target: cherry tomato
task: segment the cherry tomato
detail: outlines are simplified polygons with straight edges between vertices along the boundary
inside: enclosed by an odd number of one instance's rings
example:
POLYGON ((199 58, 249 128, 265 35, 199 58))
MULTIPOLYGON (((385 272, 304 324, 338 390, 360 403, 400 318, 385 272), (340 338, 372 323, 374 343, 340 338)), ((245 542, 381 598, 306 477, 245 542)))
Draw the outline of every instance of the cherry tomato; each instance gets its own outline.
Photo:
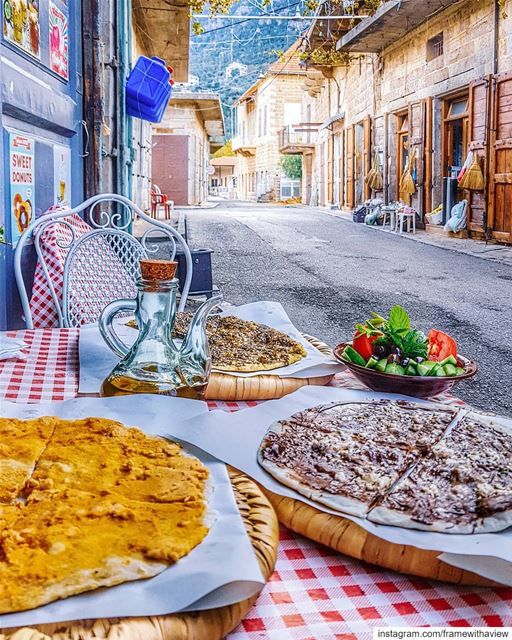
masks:
POLYGON ((428 335, 428 359, 437 362, 441 361, 451 355, 455 357, 457 356, 457 346, 455 340, 449 335, 440 331, 432 329, 428 335))
POLYGON ((369 336, 363 333, 362 334, 356 331, 353 337, 352 344, 354 350, 362 356, 366 361, 372 356, 373 352, 373 342, 380 336, 374 335, 369 336))

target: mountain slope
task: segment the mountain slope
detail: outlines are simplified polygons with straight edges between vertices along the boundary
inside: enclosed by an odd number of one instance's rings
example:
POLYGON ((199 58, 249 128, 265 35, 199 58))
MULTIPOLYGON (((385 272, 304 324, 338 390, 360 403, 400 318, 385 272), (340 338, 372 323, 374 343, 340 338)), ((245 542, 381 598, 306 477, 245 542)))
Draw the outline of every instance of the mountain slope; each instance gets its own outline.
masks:
MULTIPOLYGON (((231 125, 231 105, 268 67, 277 57, 276 51, 287 49, 306 28, 304 22, 297 20, 270 20, 264 16, 259 20, 244 20, 244 15, 256 15, 262 13, 256 0, 241 0, 232 7, 231 14, 239 16, 241 20, 226 20, 221 18, 203 19, 199 20, 205 30, 201 35, 191 35, 190 64, 190 74, 193 85, 186 90, 219 92, 223 103, 228 138, 232 136, 231 125)), ((295 15, 297 8, 303 9, 302 4, 293 0, 277 0, 266 8, 266 12, 281 15, 295 15)))

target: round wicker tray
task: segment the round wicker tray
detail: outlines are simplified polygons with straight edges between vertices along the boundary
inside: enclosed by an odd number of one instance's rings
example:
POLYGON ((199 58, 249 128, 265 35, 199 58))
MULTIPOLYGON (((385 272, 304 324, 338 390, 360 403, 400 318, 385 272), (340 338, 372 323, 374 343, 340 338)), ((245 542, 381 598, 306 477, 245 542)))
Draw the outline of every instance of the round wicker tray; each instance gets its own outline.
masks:
MULTIPOLYGON (((116 619, 81 620, 69 622, 40 625, 30 628, 1 630, 5 635, 0 632, 0 640, 94 640, 102 638, 121 640, 220 640, 241 622, 258 597, 257 593, 249 599, 229 606, 194 613, 176 614, 162 616, 116 619)), ((238 506, 257 557, 266 582, 272 574, 277 557, 278 537, 278 523, 274 511, 258 486, 250 479, 234 469, 229 470, 238 506)))
MULTIPOLYGON (((242 400, 246 401, 253 400, 269 400, 283 397, 306 385, 313 385, 322 386, 327 384, 332 380, 333 375, 305 378, 280 377, 276 375, 260 375, 249 377, 240 377, 213 372, 206 390, 205 399, 210 400, 231 401, 242 400)), ((334 359, 332 351, 325 343, 309 335, 303 334, 309 342, 323 353, 334 359)))
POLYGON ((333 516, 295 499, 284 497, 263 489, 276 512, 279 521, 295 532, 344 554, 366 562, 399 572, 426 578, 463 585, 496 586, 496 583, 474 573, 451 566, 438 559, 439 551, 431 551, 385 541, 370 533, 352 521, 340 516, 333 516))

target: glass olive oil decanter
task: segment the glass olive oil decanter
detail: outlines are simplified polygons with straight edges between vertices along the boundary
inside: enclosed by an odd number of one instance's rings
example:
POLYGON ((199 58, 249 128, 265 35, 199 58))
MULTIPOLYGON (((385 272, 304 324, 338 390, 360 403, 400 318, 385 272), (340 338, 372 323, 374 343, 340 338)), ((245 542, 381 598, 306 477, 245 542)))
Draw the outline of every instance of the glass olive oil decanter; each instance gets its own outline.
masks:
POLYGON ((135 300, 124 299, 113 302, 104 309, 99 320, 99 328, 102 336, 109 347, 122 358, 102 384, 101 395, 112 396, 140 393, 150 393, 198 399, 203 399, 209 377, 211 366, 206 329, 206 320, 209 313, 220 300, 221 296, 212 297, 197 309, 192 319, 186 336, 179 349, 172 338, 176 314, 176 293, 178 281, 175 277, 177 262, 154 260, 140 260, 141 276, 137 283, 138 294, 135 300), (124 344, 115 333, 112 325, 114 317, 119 311, 134 311, 140 334, 131 348, 124 344))

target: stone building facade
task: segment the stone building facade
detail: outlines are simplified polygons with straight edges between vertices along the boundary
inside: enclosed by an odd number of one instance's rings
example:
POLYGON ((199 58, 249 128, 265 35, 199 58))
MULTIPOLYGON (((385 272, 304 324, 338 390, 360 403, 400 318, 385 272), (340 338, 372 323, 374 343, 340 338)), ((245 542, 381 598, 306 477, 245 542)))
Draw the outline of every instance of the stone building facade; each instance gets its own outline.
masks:
POLYGON ((151 173, 152 181, 177 205, 199 205, 208 198, 208 170, 211 152, 218 147, 217 139, 224 135, 224 123, 221 102, 218 94, 206 93, 174 92, 161 123, 154 125, 152 139, 152 166, 151 173))
POLYGON ((349 51, 352 57, 348 66, 307 68, 303 86, 301 122, 311 122, 314 130, 307 145, 303 140, 294 149, 283 144, 279 151, 301 153, 303 160, 302 200, 308 204, 351 209, 370 197, 380 197, 386 202, 404 199, 399 192, 400 177, 413 148, 417 156, 412 173, 417 189, 408 202, 418 211, 421 222, 427 213, 443 202, 443 178, 457 175, 470 149, 477 156, 485 178, 484 191, 453 190, 456 200, 468 199, 468 230, 475 238, 489 237, 501 242, 512 243, 512 0, 499 4, 493 0, 474 0, 439 3, 439 10, 432 15, 432 3, 410 0, 397 8, 393 2, 385 3, 372 18, 366 18, 338 41, 338 49, 349 51), (374 160, 376 152, 384 188, 379 192, 371 192, 364 180, 374 160))
POLYGON ((284 127, 298 121, 300 117, 302 96, 301 81, 305 74, 299 63, 299 55, 292 49, 284 54, 282 59, 271 65, 264 77, 257 80, 235 103, 236 113, 236 134, 232 142, 233 151, 237 154, 236 181, 237 197, 242 200, 274 201, 299 194, 300 184, 286 177, 282 171, 280 151, 280 136, 284 127))

